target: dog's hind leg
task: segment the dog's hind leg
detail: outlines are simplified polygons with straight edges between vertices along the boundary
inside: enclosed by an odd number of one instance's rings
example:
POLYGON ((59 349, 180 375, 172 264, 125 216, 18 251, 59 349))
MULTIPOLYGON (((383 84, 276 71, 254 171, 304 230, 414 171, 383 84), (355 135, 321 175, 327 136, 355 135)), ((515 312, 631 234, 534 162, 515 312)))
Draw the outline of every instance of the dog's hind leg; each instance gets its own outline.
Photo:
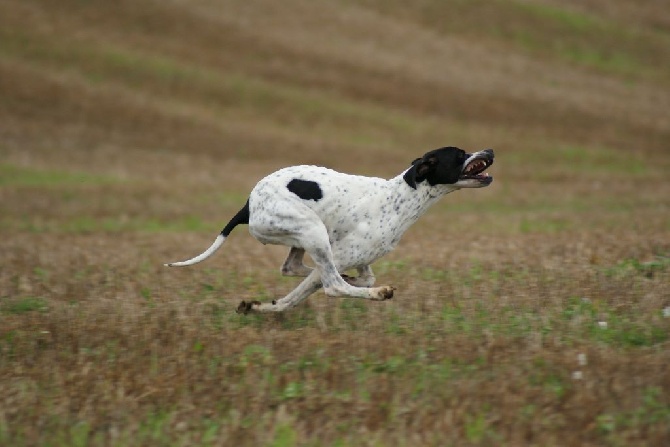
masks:
MULTIPOLYGON (((281 218, 281 226, 268 217, 253 219, 253 211, 250 223, 250 232, 255 238, 264 243, 271 243, 297 247, 289 256, 286 262, 290 266, 303 256, 305 252, 309 254, 316 267, 296 290, 281 300, 281 306, 273 305, 278 309, 268 309, 272 311, 287 308, 302 300, 318 288, 317 278, 319 278, 327 296, 339 296, 378 300, 392 299, 394 288, 389 286, 375 287, 357 287, 347 283, 340 274, 339 268, 345 266, 337 265, 334 259, 327 229, 317 214, 305 204, 298 202, 291 210, 291 215, 278 215, 277 219, 281 218)), ((242 305, 237 309, 242 311, 253 310, 268 310, 266 305, 262 305, 258 301, 242 305)))
POLYGON ((344 280, 349 284, 356 287, 372 287, 374 284, 376 279, 372 270, 369 265, 357 267, 358 276, 354 277, 346 275, 341 275, 344 280))
POLYGON ((293 291, 286 296, 278 300, 275 300, 270 303, 262 303, 258 301, 242 301, 237 308, 237 313, 241 313, 245 314, 251 312, 281 312, 295 306, 317 291, 321 286, 320 274, 314 269, 293 291))
POLYGON ((303 259, 305 252, 305 250, 301 248, 292 247, 285 261, 282 266, 281 271, 283 276, 306 277, 311 273, 313 269, 308 267, 303 264, 303 259))
MULTIPOLYGON (((342 278, 334 259, 326 228, 320 221, 310 226, 306 231, 302 232, 299 236, 301 245, 310 256, 316 265, 316 270, 319 272, 326 295, 335 297, 339 296, 378 300, 384 300, 392 298, 395 289, 389 286, 373 287, 360 287, 349 284, 342 278)), ((363 269, 364 274, 368 272, 363 269)))

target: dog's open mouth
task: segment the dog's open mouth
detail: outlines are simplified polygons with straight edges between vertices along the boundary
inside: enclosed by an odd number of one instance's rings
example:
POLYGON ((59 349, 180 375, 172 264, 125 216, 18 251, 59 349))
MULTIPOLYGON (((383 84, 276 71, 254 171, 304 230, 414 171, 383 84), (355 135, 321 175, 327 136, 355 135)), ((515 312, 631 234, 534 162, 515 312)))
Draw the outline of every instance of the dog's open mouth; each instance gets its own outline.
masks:
POLYGON ((489 174, 485 172, 491 165, 493 162, 493 158, 475 158, 466 165, 461 174, 460 179, 473 179, 483 181, 489 181, 493 179, 489 174))

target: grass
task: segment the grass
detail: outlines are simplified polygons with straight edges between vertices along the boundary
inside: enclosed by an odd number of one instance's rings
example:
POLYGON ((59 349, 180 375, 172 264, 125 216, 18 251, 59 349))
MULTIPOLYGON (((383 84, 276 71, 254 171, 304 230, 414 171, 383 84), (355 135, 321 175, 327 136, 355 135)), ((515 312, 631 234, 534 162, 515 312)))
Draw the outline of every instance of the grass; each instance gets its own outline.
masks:
POLYGON ((516 154, 512 154, 511 160, 516 163, 522 163, 527 166, 542 166, 542 173, 552 173, 551 165, 563 167, 568 164, 571 168, 571 173, 585 175, 592 179, 599 179, 615 173, 622 174, 632 177, 643 177, 649 174, 644 156, 638 153, 614 152, 607 148, 600 147, 558 146, 542 152, 516 154))
POLYGON ((14 314, 21 314, 34 311, 46 312, 48 308, 46 301, 42 298, 36 297, 25 297, 12 300, 7 300, 9 302, 3 303, 2 310, 7 313, 14 314))
POLYGON ((34 169, 2 164, 0 167, 0 187, 19 187, 46 188, 58 186, 70 186, 111 183, 115 180, 109 178, 103 178, 79 172, 65 172, 53 170, 48 170, 34 169))
MULTIPOLYGON (((411 18, 442 33, 462 32, 474 38, 485 38, 527 51, 536 57, 550 58, 630 79, 643 75, 658 80, 668 68, 657 65, 651 54, 667 54, 668 35, 651 27, 643 27, 630 22, 624 23, 625 15, 616 20, 598 13, 597 8, 571 8, 558 2, 535 3, 520 1, 466 1, 452 2, 450 14, 444 14, 442 3, 432 0, 425 0, 418 3, 406 13, 411 18), (646 41, 645 51, 639 51, 642 41, 646 41)), ((386 13, 402 16, 404 10, 402 2, 365 1, 386 13)))
MULTIPOLYGON (((183 102, 193 104, 195 98, 204 113, 221 115, 227 119, 251 118, 269 120, 277 125, 296 127, 313 126, 312 133, 328 137, 337 132, 340 139, 354 143, 378 143, 383 136, 383 129, 391 127, 407 134, 408 138, 426 132, 435 132, 436 123, 431 120, 422 122, 415 120, 401 109, 393 110, 370 103, 354 102, 326 91, 308 89, 275 80, 267 80, 234 70, 223 71, 208 67, 197 67, 172 57, 92 40, 57 41, 45 36, 35 38, 35 33, 27 34, 21 30, 9 35, 4 44, 5 55, 13 58, 20 57, 36 66, 67 73, 75 73, 94 86, 120 82, 132 91, 151 92, 161 95, 166 91, 183 102), (376 128, 374 140, 369 134, 370 127, 376 128), (365 122, 365 133, 355 129, 365 122), (343 129, 349 129, 349 136, 342 133, 343 129)), ((172 107, 178 109, 184 106, 172 99, 172 107)))
POLYGON ((339 1, 334 3, 291 0, 287 8, 231 2, 223 11, 215 2, 94 2, 30 0, 0 3, 0 229, 0 446, 197 446, 666 445, 670 437, 670 383, 667 371, 670 330, 670 235, 667 181, 668 101, 667 10, 660 3, 632 10, 622 1, 599 11, 597 3, 474 1, 439 2, 339 1), (424 151, 447 144, 472 149, 495 148, 492 187, 455 193, 440 201, 408 231, 396 250, 373 265, 378 283, 397 286, 397 297, 385 303, 326 298, 320 291, 286 315, 240 315, 234 313, 239 300, 272 300, 288 294, 299 280, 278 275, 286 249, 259 244, 240 227, 213 260, 189 269, 165 269, 162 263, 199 253, 243 204, 254 184, 267 173, 289 164, 314 163, 361 175, 395 176, 424 151))
POLYGON ((96 218, 89 216, 78 216, 65 221, 36 221, 32 219, 23 219, 19 220, 9 219, 0 219, 0 228, 38 233, 70 233, 74 234, 91 233, 115 233, 133 231, 155 232, 160 231, 193 231, 214 230, 212 226, 195 217, 188 217, 175 221, 167 221, 152 219, 130 218, 123 216, 119 218, 96 218))
POLYGON ((616 38, 623 42, 627 42, 638 37, 631 33, 621 32, 616 25, 600 18, 549 5, 541 5, 518 3, 517 5, 529 15, 537 18, 541 25, 549 26, 565 37, 552 42, 544 41, 543 34, 539 30, 523 31, 513 34, 513 39, 522 45, 534 51, 547 46, 552 49, 557 56, 572 62, 600 69, 604 71, 628 75, 638 72, 641 61, 633 54, 612 46, 609 42, 600 42, 585 46, 584 42, 597 42, 594 36, 601 33, 611 39, 616 38), (567 36, 579 36, 574 40, 567 36))

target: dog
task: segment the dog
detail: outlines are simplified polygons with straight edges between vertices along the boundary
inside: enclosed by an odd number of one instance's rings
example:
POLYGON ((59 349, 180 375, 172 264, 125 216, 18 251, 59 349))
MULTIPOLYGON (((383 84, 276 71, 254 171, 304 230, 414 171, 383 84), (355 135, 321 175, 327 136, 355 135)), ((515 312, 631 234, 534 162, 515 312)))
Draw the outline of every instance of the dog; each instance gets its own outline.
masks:
POLYGON ((208 249, 190 260, 165 264, 171 267, 194 265, 208 258, 219 249, 237 225, 248 224, 250 233, 261 243, 283 245, 291 248, 280 272, 286 276, 306 277, 299 286, 283 298, 267 303, 256 301, 242 301, 237 308, 237 313, 260 312, 281 312, 294 307, 323 286, 326 296, 336 297, 341 296, 383 301, 393 297, 395 288, 390 286, 374 287, 375 277, 370 266, 373 262, 394 249, 407 229, 433 204, 444 195, 463 188, 479 188, 489 186, 494 179, 486 171, 494 162, 494 152, 490 148, 470 154, 456 147, 444 147, 431 151, 413 161, 409 168, 390 180, 341 173, 323 167, 303 165, 283 168, 260 180, 253 189, 245 205, 222 230, 208 249), (304 253, 308 253, 316 267, 311 268, 303 264, 304 253), (355 269, 358 276, 349 276, 343 273, 355 269))

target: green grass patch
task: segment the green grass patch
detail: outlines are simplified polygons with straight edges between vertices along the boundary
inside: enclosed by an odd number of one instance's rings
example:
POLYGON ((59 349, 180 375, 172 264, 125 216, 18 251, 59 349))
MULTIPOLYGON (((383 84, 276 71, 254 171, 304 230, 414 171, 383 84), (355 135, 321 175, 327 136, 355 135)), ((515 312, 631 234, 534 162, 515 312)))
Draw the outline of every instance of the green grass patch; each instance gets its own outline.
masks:
POLYGON ((570 220, 559 217, 537 216, 529 216, 521 219, 519 226, 519 233, 556 233, 573 229, 577 223, 575 220, 570 220))
POLYGON ((387 14, 391 13, 405 20, 411 18, 446 35, 460 34, 478 37, 487 36, 498 44, 507 43, 531 54, 602 71, 606 73, 633 78, 645 75, 665 80, 668 67, 668 37, 666 33, 648 28, 640 28, 633 22, 627 22, 583 12, 570 7, 517 0, 463 0, 446 3, 439 0, 417 0, 409 10, 404 2, 397 0, 366 0, 366 4, 370 5, 387 14))
POLYGON ((592 177, 603 177, 614 174, 630 176, 644 176, 650 173, 651 166, 648 159, 645 159, 643 155, 604 147, 591 147, 572 145, 559 145, 531 151, 505 153, 505 162, 512 165, 518 163, 528 167, 529 174, 537 178, 537 172, 541 172, 545 175, 555 176, 557 171, 576 173, 592 177))
POLYGON ((63 233, 78 234, 101 233, 118 233, 130 231, 137 232, 185 232, 214 231, 218 228, 210 223, 206 223, 196 216, 188 216, 177 219, 165 220, 137 217, 108 217, 98 218, 91 216, 80 216, 54 220, 45 220, 28 217, 18 218, 0 218, 0 228, 9 231, 26 231, 36 233, 63 233))
POLYGON ((618 347, 629 348, 654 346, 666 342, 670 337, 668 327, 651 319, 652 315, 635 315, 618 313, 603 302, 574 297, 569 299, 562 312, 562 318, 572 329, 572 337, 586 337, 595 341, 618 347))
POLYGON ((524 2, 514 2, 515 7, 523 14, 527 15, 526 25, 520 30, 512 33, 513 39, 524 47, 534 51, 544 52, 548 50, 561 59, 607 72, 628 75, 638 74, 641 66, 650 62, 641 59, 634 49, 640 46, 647 46, 647 42, 633 30, 599 17, 557 6, 524 2), (612 45, 613 40, 620 44, 612 45))
POLYGON ((604 273, 610 277, 620 277, 632 274, 637 275, 641 275, 647 278, 652 278, 656 275, 661 273, 666 272, 670 269, 670 255, 667 254, 663 255, 657 255, 653 260, 647 261, 642 261, 633 258, 623 260, 612 266, 604 268, 604 273))
POLYGON ((22 298, 3 298, 0 305, 0 310, 5 313, 14 314, 23 314, 31 312, 45 312, 49 309, 45 299, 38 297, 24 297, 22 298))
POLYGON ((641 393, 640 403, 637 409, 626 411, 617 411, 605 412, 599 415, 596 419, 597 428, 601 434, 611 441, 613 445, 616 445, 617 436, 628 430, 640 430, 658 424, 664 424, 670 427, 670 404, 664 401, 662 388, 658 387, 645 387, 641 393))
POLYGON ((278 426, 275 430, 274 437, 267 445, 269 447, 291 447, 296 445, 297 436, 296 432, 289 424, 283 424, 278 426))
MULTIPOLYGON (((642 203, 636 197, 604 197, 597 200, 587 196, 553 196, 550 201, 546 197, 528 195, 521 199, 517 196, 511 197, 501 197, 497 200, 485 201, 449 201, 449 197, 434 207, 447 216, 455 216, 472 213, 477 215, 480 219, 478 226, 482 232, 492 229, 515 233, 553 233, 572 230, 577 227, 584 228, 585 222, 584 217, 591 217, 595 216, 604 219, 611 215, 615 219, 621 214, 630 213, 637 209, 648 206, 655 206, 642 203)), ((617 224, 617 220, 612 220, 608 224, 613 225, 617 224)))
POLYGON ((110 176, 93 175, 79 172, 71 172, 55 170, 28 168, 7 164, 0 164, 0 187, 18 186, 21 187, 47 187, 62 186, 85 185, 98 185, 119 182, 110 176))
POLYGON ((519 2, 514 2, 516 7, 527 12, 531 15, 541 18, 554 23, 574 33, 585 32, 599 27, 603 25, 603 20, 589 15, 546 4, 519 2))

